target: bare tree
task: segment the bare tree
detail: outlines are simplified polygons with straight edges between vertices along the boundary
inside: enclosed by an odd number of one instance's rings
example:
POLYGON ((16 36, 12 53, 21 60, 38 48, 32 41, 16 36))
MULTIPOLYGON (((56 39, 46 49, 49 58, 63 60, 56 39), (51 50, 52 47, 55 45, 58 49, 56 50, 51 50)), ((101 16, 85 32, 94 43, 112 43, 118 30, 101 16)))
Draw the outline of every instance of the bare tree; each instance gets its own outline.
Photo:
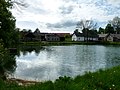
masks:
POLYGON ((11 2, 13 6, 13 8, 17 9, 17 11, 21 11, 23 9, 28 7, 29 5, 24 1, 26 0, 11 0, 11 2))
POLYGON ((112 21, 111 19, 109 22, 114 29, 115 32, 120 34, 120 18, 118 17, 114 17, 112 21))
POLYGON ((96 29, 97 25, 97 23, 92 20, 82 20, 77 23, 77 28, 83 29, 82 30, 86 28, 86 29, 93 30, 91 29, 96 29))
POLYGON ((82 30, 82 31, 84 35, 85 38, 86 36, 87 40, 88 43, 88 34, 89 30, 96 30, 97 26, 97 23, 92 20, 82 20, 77 23, 77 28, 82 30))

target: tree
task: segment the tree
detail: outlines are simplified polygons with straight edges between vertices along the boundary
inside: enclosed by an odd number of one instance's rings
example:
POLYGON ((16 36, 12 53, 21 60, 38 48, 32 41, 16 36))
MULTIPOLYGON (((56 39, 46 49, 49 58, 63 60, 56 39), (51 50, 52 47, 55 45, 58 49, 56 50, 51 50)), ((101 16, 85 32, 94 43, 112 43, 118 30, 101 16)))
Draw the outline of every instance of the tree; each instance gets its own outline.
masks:
POLYGON ((16 28, 15 25, 15 21, 16 21, 11 12, 10 13, 10 9, 11 9, 13 5, 11 1, 12 0, 0 0, 0 39, 2 39, 5 47, 8 47, 16 44, 16 42, 17 44, 19 40, 17 39, 19 39, 18 36, 18 31, 14 28, 16 28))
POLYGON ((109 33, 114 34, 114 28, 110 25, 112 24, 107 24, 107 26, 105 28, 105 33, 109 33))
POLYGON ((73 32, 75 33, 79 33, 78 29, 77 29, 73 32))
POLYGON ((27 7, 29 5, 23 1, 25 0, 12 0, 11 2, 14 6, 15 8, 16 5, 20 7, 27 7))
POLYGON ((119 34, 120 34, 120 18, 118 17, 114 17, 113 20, 109 21, 109 22, 114 29, 115 32, 119 34))
POLYGON ((77 23, 77 28, 80 28, 82 31, 84 35, 85 38, 86 36, 87 40, 86 40, 88 43, 88 34, 89 30, 96 30, 97 24, 97 23, 92 20, 82 20, 77 23))
POLYGON ((100 27, 98 33, 100 33, 98 34, 105 33, 105 30, 104 29, 100 27))
POLYGON ((1 39, 0 42, 0 78, 5 79, 6 79, 7 74, 14 72, 14 71, 16 68, 16 62, 14 56, 10 55, 7 49, 5 49, 1 43, 1 39))

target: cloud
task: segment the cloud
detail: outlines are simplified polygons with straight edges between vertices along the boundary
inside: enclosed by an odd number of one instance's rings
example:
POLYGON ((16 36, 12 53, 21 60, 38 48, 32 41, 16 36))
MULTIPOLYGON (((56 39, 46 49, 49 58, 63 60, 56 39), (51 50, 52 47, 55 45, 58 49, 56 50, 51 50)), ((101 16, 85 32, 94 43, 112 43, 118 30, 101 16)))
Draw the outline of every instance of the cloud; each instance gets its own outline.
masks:
POLYGON ((32 21, 20 21, 15 24, 19 27, 21 27, 21 29, 34 29, 32 30, 36 29, 37 26, 38 28, 38 24, 36 22, 32 21))
POLYGON ((120 0, 107 0, 108 3, 114 5, 120 5, 120 0))
POLYGON ((67 7, 63 6, 58 9, 60 9, 62 14, 70 14, 73 10, 73 6, 69 6, 67 7))
POLYGON ((16 23, 17 27, 24 28, 28 27, 29 28, 41 28, 39 29, 44 30, 46 29, 48 31, 57 30, 64 31, 64 30, 68 31, 72 31, 74 30, 76 26, 75 25, 76 22, 81 20, 82 19, 90 19, 98 21, 99 24, 103 26, 104 22, 105 24, 108 20, 112 20, 115 16, 120 16, 120 0, 84 0, 50 0, 52 1, 44 0, 25 0, 25 4, 26 2, 29 6, 27 8, 20 10, 23 12, 21 13, 15 12, 15 9, 12 10, 13 15, 15 16, 17 21, 16 23), (101 24, 102 22, 103 24, 101 24))
POLYGON ((61 22, 53 24, 47 23, 46 26, 47 24, 47 28, 64 28, 69 27, 76 26, 77 22, 73 21, 64 21, 66 22, 61 22))

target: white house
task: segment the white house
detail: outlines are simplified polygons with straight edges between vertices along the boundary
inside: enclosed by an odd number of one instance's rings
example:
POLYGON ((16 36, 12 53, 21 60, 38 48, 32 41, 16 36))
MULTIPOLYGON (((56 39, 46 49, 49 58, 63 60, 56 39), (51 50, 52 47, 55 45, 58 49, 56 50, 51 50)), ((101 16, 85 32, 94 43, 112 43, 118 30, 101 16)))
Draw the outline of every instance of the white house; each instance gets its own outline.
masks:
POLYGON ((83 35, 85 34, 81 33, 77 32, 79 33, 73 33, 72 37, 72 41, 88 41, 86 40, 91 41, 98 41, 98 35, 91 35, 85 36, 83 35))
POLYGON ((83 34, 79 33, 73 33, 72 37, 72 41, 84 41, 84 38, 83 34))

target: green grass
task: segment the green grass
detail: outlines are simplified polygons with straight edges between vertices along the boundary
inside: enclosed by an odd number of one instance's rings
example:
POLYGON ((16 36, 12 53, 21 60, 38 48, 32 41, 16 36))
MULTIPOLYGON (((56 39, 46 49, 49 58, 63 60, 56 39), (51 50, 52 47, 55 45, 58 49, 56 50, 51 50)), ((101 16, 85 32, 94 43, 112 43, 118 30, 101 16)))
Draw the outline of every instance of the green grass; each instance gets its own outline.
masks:
POLYGON ((44 42, 46 41, 42 42, 21 42, 20 45, 33 45, 46 46, 51 46, 56 45, 54 46, 67 45, 120 45, 120 42, 80 42, 72 41, 66 40, 68 41, 58 42, 44 42))
POLYGON ((41 82, 35 85, 25 86, 19 86, 15 83, 7 83, 1 80, 0 81, 0 90, 120 90, 120 77, 119 79, 120 73, 120 66, 119 66, 106 70, 99 70, 98 72, 94 72, 94 73, 89 72, 82 76, 78 76, 74 78, 66 77, 67 76, 61 77, 60 76, 58 80, 57 78, 55 82, 50 81, 42 82, 41 82))

